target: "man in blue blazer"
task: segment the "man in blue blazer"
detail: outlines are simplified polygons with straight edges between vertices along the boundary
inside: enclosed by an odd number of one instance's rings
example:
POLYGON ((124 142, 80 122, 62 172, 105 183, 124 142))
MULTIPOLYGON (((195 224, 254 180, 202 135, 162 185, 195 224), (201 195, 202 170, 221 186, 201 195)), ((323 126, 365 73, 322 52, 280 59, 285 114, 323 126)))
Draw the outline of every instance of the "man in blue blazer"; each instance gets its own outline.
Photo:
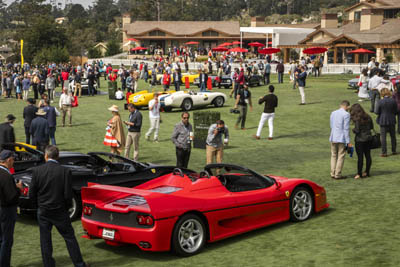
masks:
POLYGON ((332 112, 330 118, 330 124, 331 132, 330 136, 331 148, 331 177, 335 179, 339 179, 344 178, 341 173, 343 168, 346 151, 347 146, 351 146, 349 129, 350 127, 350 114, 347 112, 350 106, 349 100, 342 101, 339 109, 332 112))

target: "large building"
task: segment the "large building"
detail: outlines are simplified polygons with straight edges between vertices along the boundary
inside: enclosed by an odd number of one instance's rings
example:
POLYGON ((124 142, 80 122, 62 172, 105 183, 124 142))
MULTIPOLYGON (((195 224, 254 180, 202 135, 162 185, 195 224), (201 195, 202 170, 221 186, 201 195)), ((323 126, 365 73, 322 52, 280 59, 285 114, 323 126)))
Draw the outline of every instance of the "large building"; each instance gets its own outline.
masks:
MULTIPOLYGON (((146 47, 160 47, 165 53, 169 47, 179 47, 189 41, 197 41, 200 48, 216 47, 222 43, 242 40, 245 47, 247 43, 257 41, 269 46, 281 48, 283 52, 285 62, 289 62, 291 49, 296 49, 302 56, 302 50, 309 47, 324 47, 328 49, 324 57, 325 63, 359 63, 368 61, 372 55, 354 55, 347 52, 359 48, 363 48, 373 51, 379 62, 384 57, 394 62, 400 62, 400 0, 359 0, 361 1, 345 10, 348 20, 338 22, 337 14, 323 14, 319 24, 281 24, 271 25, 265 24, 265 18, 261 17, 252 18, 250 27, 240 27, 239 21, 139 21, 131 22, 130 14, 124 15, 122 19, 123 29, 123 44, 129 44, 129 39, 137 39, 139 45, 146 47)), ((124 51, 129 50, 130 46, 124 45, 124 51)))
POLYGON ((303 49, 309 47, 325 47, 329 49, 325 57, 326 63, 353 63, 366 62, 368 58, 375 55, 353 55, 346 52, 359 48, 364 48, 375 52, 378 62, 384 57, 391 58, 391 62, 400 62, 400 17, 400 0, 359 0, 361 1, 345 10, 349 18, 339 26, 338 19, 336 14, 323 14, 319 27, 296 45, 281 45, 280 48, 299 48, 303 49))
MULTIPOLYGON (((129 14, 123 15, 123 43, 128 44, 130 39, 136 39, 141 46, 148 47, 152 46, 161 48, 165 52, 168 47, 178 47, 183 45, 187 42, 194 41, 199 42, 199 46, 204 48, 215 47, 225 42, 239 41, 240 37, 240 26, 238 21, 138 21, 132 22, 129 14)), ((243 40, 244 45, 249 42, 256 41, 266 43, 271 41, 264 34, 250 33, 244 33, 243 40)), ((129 50, 129 46, 124 46, 125 51, 129 50)))

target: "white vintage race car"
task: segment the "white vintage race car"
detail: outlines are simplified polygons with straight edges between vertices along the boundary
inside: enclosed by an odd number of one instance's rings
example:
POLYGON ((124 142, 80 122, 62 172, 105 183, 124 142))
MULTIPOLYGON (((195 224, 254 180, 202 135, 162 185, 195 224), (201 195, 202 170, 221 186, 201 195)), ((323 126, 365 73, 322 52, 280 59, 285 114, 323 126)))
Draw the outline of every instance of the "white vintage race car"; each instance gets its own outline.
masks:
POLYGON ((169 111, 173 108, 181 108, 186 111, 190 110, 197 107, 212 105, 216 107, 222 107, 224 104, 227 98, 225 94, 218 92, 204 91, 206 92, 183 91, 179 91, 171 94, 165 95, 159 95, 159 101, 164 111, 169 111))

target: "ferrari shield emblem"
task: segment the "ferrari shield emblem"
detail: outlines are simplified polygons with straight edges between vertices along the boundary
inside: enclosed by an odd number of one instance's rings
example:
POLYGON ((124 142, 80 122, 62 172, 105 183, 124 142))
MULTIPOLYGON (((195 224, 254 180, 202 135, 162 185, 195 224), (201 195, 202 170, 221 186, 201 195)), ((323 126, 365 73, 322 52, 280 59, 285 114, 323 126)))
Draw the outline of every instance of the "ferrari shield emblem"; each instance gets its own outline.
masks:
POLYGON ((156 170, 155 169, 151 169, 152 174, 153 173, 156 173, 156 170))
POLYGON ((290 192, 288 191, 285 192, 286 197, 289 197, 290 196, 290 192))

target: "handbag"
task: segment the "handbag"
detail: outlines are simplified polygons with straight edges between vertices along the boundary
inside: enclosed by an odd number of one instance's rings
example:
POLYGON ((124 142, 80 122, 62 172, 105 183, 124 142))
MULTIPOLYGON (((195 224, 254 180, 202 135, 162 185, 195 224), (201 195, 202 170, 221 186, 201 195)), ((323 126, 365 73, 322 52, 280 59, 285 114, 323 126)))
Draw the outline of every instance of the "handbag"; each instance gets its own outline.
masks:
POLYGON ((71 103, 71 107, 78 107, 78 100, 77 96, 73 96, 73 101, 71 103))
POLYGON ((381 143, 380 133, 376 133, 374 129, 373 131, 375 133, 371 136, 370 147, 372 149, 374 149, 381 148, 382 144, 381 143))

